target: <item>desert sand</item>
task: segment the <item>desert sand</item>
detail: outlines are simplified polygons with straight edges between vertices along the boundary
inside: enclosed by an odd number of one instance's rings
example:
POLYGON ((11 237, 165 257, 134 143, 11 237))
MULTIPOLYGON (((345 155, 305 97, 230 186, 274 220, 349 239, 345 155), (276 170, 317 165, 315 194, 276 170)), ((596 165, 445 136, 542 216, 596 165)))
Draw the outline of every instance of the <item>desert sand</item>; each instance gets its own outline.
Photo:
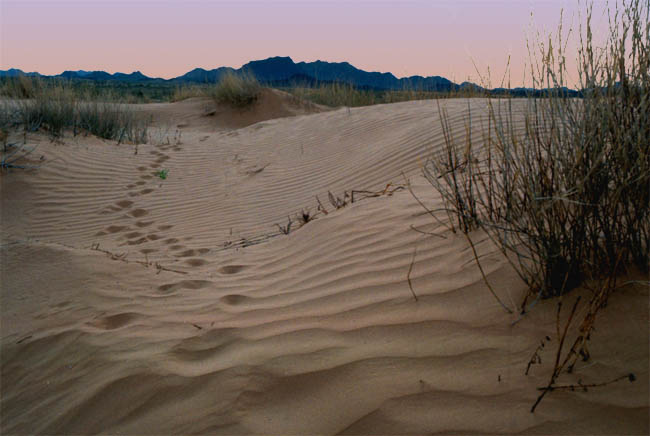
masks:
MULTIPOLYGON (((27 135, 38 169, 1 173, 1 434, 192 434, 649 434, 649 354, 648 287, 636 282, 620 288, 600 315, 590 348, 592 358, 560 381, 596 383, 634 372, 637 382, 623 381, 584 392, 555 391, 548 394, 533 415, 529 410, 548 378, 557 343, 555 331, 556 301, 542 301, 524 318, 506 313, 488 292, 466 241, 431 218, 403 186, 407 177, 416 195, 431 208, 441 207, 441 200, 419 172, 427 157, 444 143, 435 100, 332 110, 301 103, 277 91, 267 91, 258 106, 245 112, 224 108, 211 109, 211 101, 200 99, 136 106, 154 117, 150 143, 137 146, 70 134, 55 142, 42 132, 27 135), (335 209, 328 200, 328 191, 341 198, 352 189, 384 193, 335 209), (327 211, 301 227, 295 217, 304 209, 317 213, 317 196, 327 211), (527 377, 524 373, 533 352, 547 334, 551 340, 527 377), (294 222, 288 235, 279 232, 290 216, 294 222), (411 273, 414 298, 406 278, 417 246, 411 273), (164 181, 154 172, 169 169, 164 181), (417 233, 412 226, 437 236, 417 233)), ((473 234, 488 279, 503 301, 519 303, 527 289, 485 236, 473 234)), ((462 133, 469 104, 476 121, 486 109, 484 99, 443 101, 454 130, 462 133)), ((9 142, 23 139, 13 132, 9 142)))

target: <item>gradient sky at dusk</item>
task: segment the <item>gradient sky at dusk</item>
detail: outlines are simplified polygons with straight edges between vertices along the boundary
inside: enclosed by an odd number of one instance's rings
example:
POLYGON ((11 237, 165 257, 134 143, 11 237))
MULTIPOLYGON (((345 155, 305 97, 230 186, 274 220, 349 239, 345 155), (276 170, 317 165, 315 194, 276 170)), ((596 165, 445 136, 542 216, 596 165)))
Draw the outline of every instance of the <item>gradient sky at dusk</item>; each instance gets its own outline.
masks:
MULTIPOLYGON (((65 70, 104 70, 112 73, 138 70, 149 76, 171 78, 197 67, 208 69, 224 66, 239 67, 246 62, 274 56, 290 56, 295 62, 321 60, 334 62, 347 61, 359 68, 369 71, 391 72, 398 77, 414 75, 441 75, 457 82, 469 79, 479 82, 472 59, 483 74, 490 65, 493 85, 498 85, 510 54, 512 86, 521 86, 524 66, 527 61, 526 36, 534 35, 533 30, 547 32, 556 28, 563 8, 565 26, 578 24, 579 0, 514 0, 346 1, 328 0, 280 1, 158 0, 112 1, 100 0, 64 1, 0 0, 0 69, 16 68, 48 74, 57 74, 65 70)), ((605 29, 604 1, 596 1, 594 19, 597 29, 605 29)))

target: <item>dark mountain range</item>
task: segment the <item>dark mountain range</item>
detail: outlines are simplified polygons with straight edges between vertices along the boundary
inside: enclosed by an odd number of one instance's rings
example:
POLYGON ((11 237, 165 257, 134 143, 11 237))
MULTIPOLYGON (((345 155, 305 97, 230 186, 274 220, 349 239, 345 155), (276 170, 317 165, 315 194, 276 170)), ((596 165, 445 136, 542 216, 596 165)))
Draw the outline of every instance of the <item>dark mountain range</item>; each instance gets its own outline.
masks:
MULTIPOLYGON (((399 79, 390 73, 368 72, 357 68, 346 62, 327 62, 321 61, 296 63, 289 57, 274 57, 263 60, 252 61, 237 69, 224 67, 208 70, 196 68, 181 76, 170 79, 150 78, 137 71, 130 74, 120 73, 111 74, 103 71, 66 71, 56 76, 45 76, 38 73, 25 73, 18 69, 0 70, 0 77, 15 77, 20 75, 79 80, 89 80, 105 82, 116 81, 134 83, 156 83, 187 84, 216 83, 225 72, 239 73, 244 72, 251 72, 261 83, 278 87, 299 85, 304 86, 316 86, 321 83, 345 83, 361 89, 381 90, 400 90, 407 89, 427 91, 453 91, 464 90, 487 91, 483 88, 468 81, 458 85, 445 78, 438 76, 423 77, 413 76, 399 79)), ((518 95, 535 94, 541 92, 522 88, 511 90, 499 88, 491 91, 499 94, 506 93, 518 95)))
POLYGON ((102 71, 66 71, 56 76, 45 76, 38 73, 25 73, 17 69, 12 69, 5 71, 0 70, 0 77, 13 77, 21 75, 101 81, 113 81, 144 82, 151 81, 181 83, 215 83, 225 72, 250 72, 261 82, 265 84, 274 84, 278 86, 296 84, 311 86, 321 83, 332 83, 336 82, 349 84, 362 89, 389 90, 411 89, 444 91, 458 89, 459 85, 439 76, 429 77, 415 76, 399 79, 390 73, 367 72, 359 69, 346 62, 327 62, 321 61, 296 63, 289 57, 274 57, 263 60, 252 61, 237 69, 224 67, 208 70, 201 68, 196 68, 178 77, 166 80, 147 77, 138 71, 130 74, 118 73, 112 74, 102 71))

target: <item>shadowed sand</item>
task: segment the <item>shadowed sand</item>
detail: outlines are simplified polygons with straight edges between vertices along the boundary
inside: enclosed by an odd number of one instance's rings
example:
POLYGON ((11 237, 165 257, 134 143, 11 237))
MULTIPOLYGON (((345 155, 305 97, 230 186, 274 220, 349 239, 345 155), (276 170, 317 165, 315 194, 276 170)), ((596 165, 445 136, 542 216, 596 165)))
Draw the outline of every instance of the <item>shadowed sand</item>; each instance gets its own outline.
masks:
MULTIPOLYGON (((442 202, 418 172, 425 158, 444 143, 435 101, 421 101, 332 111, 300 103, 280 92, 267 91, 257 108, 244 112, 212 107, 208 100, 194 99, 176 103, 138 106, 153 115, 152 143, 136 147, 88 137, 66 137, 60 145, 39 134, 27 136, 45 162, 39 170, 0 174, 2 207, 1 433, 264 434, 421 434, 425 433, 648 434, 648 288, 637 284, 620 289, 600 316, 590 347, 592 358, 563 379, 565 383, 605 381, 632 372, 636 383, 621 382, 586 392, 551 392, 533 415, 529 411, 538 394, 536 388, 546 384, 555 349, 555 301, 544 301, 517 324, 488 293, 467 243, 431 219, 406 190, 366 199, 336 210, 327 201, 329 191, 342 198, 344 190, 381 190, 410 178, 415 192, 433 209, 442 202), (280 235, 277 228, 305 208, 316 212, 317 196, 329 211, 301 228, 296 222, 289 235, 280 235), (553 338, 528 377, 523 374, 534 350, 546 334, 553 338), (418 249, 411 277, 418 300, 414 300, 406 279, 416 245, 418 249), (411 225, 440 236, 428 236, 412 231, 411 225), (170 170, 165 181, 154 174, 161 169, 170 170)), ((503 300, 520 302, 526 288, 484 237, 474 235, 486 274, 503 300)), ((470 105, 475 126, 480 126, 485 100, 446 100, 451 126, 460 134, 470 105)))

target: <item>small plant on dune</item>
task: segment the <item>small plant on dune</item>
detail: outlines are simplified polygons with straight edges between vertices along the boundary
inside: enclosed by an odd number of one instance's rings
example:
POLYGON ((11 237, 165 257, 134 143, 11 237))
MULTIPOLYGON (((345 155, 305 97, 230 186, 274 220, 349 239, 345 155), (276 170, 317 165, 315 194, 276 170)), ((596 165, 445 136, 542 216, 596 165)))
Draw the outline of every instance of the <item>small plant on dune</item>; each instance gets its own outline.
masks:
POLYGON ((165 180, 167 178, 169 171, 168 169, 161 169, 155 173, 155 176, 159 177, 161 180, 165 180))
POLYGON ((210 88, 207 92, 217 104, 222 104, 238 108, 245 108, 250 106, 257 101, 261 93, 262 87, 252 73, 247 72, 238 74, 231 72, 227 72, 221 77, 219 81, 214 87, 210 88))
MULTIPOLYGON (((458 143, 453 136, 445 112, 441 112, 445 144, 443 152, 430 158, 423 173, 445 201, 451 230, 468 234, 479 227, 489 236, 530 289, 519 310, 524 314, 540 299, 562 297, 580 284, 591 289, 591 299, 578 311, 580 298, 573 304, 565 325, 560 325, 562 298, 558 301, 558 346, 553 372, 532 410, 549 391, 565 388, 556 384, 561 373, 573 371, 578 357, 588 360, 587 346, 598 311, 605 307, 621 272, 633 263, 646 273, 649 265, 650 237, 650 26, 648 3, 640 0, 630 0, 610 15, 610 34, 604 48, 596 48, 592 42, 591 5, 587 6, 586 25, 582 28, 578 58, 580 98, 572 98, 568 92, 565 46, 561 26, 556 43, 551 39, 537 44, 538 51, 531 69, 535 88, 543 90, 543 98, 529 98, 523 114, 514 111, 511 100, 488 100, 488 119, 483 139, 484 147, 478 149, 473 145, 471 117, 466 121, 464 142, 458 143), (579 313, 585 313, 573 343, 568 340, 569 326, 579 313)), ((615 380, 634 379, 625 375, 615 380)), ((608 383, 597 383, 590 386, 603 386, 608 383)))
POLYGON ((291 227, 293 223, 293 222, 290 217, 286 217, 288 218, 288 221, 286 225, 282 226, 278 224, 276 224, 276 225, 282 234, 287 235, 291 232, 291 227))

